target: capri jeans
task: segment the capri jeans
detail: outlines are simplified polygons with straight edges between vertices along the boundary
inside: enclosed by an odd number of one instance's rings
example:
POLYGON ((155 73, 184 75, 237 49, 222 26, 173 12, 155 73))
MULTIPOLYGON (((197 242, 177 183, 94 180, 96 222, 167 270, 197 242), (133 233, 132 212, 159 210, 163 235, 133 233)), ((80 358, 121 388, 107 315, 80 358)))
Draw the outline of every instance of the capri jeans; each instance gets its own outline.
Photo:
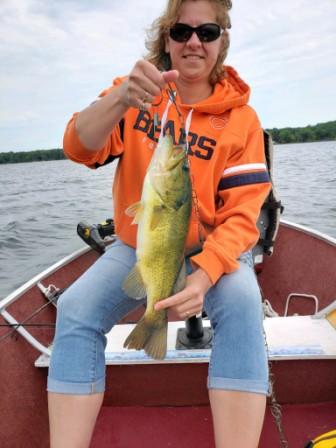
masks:
MULTIPOLYGON (((47 388, 49 392, 83 395, 104 392, 105 388, 105 359, 106 335, 116 323, 129 312, 145 303, 145 299, 139 301, 130 298, 123 292, 122 285, 123 281, 137 260, 134 249, 117 240, 94 264, 61 295, 58 302, 56 328, 50 363, 47 388)), ((261 297, 253 266, 251 253, 247 252, 240 257, 240 267, 235 273, 223 275, 219 280, 208 292, 205 298, 204 307, 209 318, 214 332, 213 345, 210 358, 208 378, 208 388, 213 389, 234 390, 264 394, 268 394, 268 368, 266 347, 264 341, 261 297)), ((187 268, 191 273, 191 264, 187 259, 187 268)))

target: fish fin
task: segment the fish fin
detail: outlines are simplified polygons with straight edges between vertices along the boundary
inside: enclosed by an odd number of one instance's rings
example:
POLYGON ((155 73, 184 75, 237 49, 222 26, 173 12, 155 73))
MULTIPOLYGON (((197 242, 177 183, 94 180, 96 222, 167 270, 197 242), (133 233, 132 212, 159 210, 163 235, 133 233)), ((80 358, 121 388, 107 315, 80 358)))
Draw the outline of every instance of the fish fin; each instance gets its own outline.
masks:
POLYGON ((176 281, 174 286, 173 293, 175 294, 179 292, 185 288, 186 282, 187 273, 186 270, 186 264, 184 259, 182 265, 176 281))
POLYGON ((138 300, 143 298, 147 295, 145 286, 142 278, 141 273, 137 264, 135 265, 123 282, 123 289, 126 294, 130 297, 138 300))
POLYGON ((165 208, 164 206, 160 205, 153 207, 153 212, 151 217, 150 228, 151 231, 155 230, 155 229, 158 225, 162 217, 162 214, 165 208))
POLYGON ((132 217, 134 217, 137 213, 140 208, 142 208, 142 204, 141 201, 138 201, 138 202, 131 204, 125 211, 126 215, 132 217))
POLYGON ((134 218, 132 222, 132 224, 139 224, 141 218, 143 213, 144 208, 142 202, 140 201, 137 202, 129 206, 125 211, 126 215, 134 218))
POLYGON ((177 211, 186 203, 188 199, 187 195, 184 195, 184 196, 175 201, 172 208, 173 210, 177 211))
POLYGON ((127 338, 124 343, 124 348, 140 350, 144 349, 145 353, 154 359, 162 359, 165 357, 167 349, 167 329, 168 325, 167 320, 160 322, 162 325, 154 324, 143 316, 127 338))
POLYGON ((190 195, 192 195, 192 194, 188 188, 185 188, 182 192, 182 194, 176 198, 173 204, 171 204, 173 209, 177 211, 183 206, 187 204, 190 200, 190 195))

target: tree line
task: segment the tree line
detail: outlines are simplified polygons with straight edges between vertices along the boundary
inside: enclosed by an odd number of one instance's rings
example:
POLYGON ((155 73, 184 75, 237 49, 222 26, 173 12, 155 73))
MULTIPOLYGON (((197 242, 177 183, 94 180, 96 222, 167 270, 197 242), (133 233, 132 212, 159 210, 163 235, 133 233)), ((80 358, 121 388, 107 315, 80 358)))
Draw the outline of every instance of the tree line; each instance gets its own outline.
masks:
MULTIPOLYGON (((336 121, 331 121, 311 126, 292 128, 289 127, 280 129, 275 128, 265 130, 270 133, 275 144, 312 142, 319 141, 325 141, 336 140, 336 121)), ((62 149, 43 149, 39 150, 14 152, 14 151, 0 153, 0 164, 40 161, 60 160, 66 158, 62 149)))
POLYGON ((14 152, 12 151, 8 152, 0 153, 0 164, 17 163, 27 162, 42 161, 46 161, 66 159, 62 149, 40 149, 42 150, 26 151, 14 152))
POLYGON ((336 140, 336 121, 332 121, 328 122, 322 123, 312 126, 292 128, 289 127, 280 129, 275 128, 266 130, 272 135, 273 142, 277 144, 290 143, 299 143, 321 141, 327 141, 336 140))

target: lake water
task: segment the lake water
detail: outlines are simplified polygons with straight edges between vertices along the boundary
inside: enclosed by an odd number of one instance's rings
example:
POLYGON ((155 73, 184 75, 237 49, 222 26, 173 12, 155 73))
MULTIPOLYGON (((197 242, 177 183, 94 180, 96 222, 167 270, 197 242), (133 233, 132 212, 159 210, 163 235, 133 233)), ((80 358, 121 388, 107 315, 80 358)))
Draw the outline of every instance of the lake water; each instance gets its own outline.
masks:
MULTIPOLYGON (((115 168, 114 163, 97 170, 91 170, 66 160, 58 161, 0 165, 0 299, 44 269, 84 245, 76 233, 76 226, 79 221, 98 223, 112 216, 111 182, 115 168)), ((277 189, 285 208, 283 219, 306 225, 336 238, 336 142, 324 142, 322 143, 296 144, 275 146, 274 163, 274 178, 277 189)))

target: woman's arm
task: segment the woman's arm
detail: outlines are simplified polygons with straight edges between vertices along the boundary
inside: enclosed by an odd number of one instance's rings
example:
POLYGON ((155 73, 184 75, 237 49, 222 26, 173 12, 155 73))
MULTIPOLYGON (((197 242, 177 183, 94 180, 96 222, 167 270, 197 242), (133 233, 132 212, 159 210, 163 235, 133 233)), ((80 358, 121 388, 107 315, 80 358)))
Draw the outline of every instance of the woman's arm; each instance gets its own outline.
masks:
POLYGON ((167 82, 173 81, 177 78, 178 74, 175 70, 168 72, 162 73, 152 64, 145 60, 141 60, 136 63, 127 80, 117 87, 113 89, 105 96, 80 112, 76 117, 75 126, 79 139, 85 148, 91 151, 98 151, 103 148, 109 136, 114 128, 120 121, 130 106, 137 108, 142 107, 146 109, 150 108, 155 96, 159 96, 161 89, 165 86, 167 82))
POLYGON ((129 107, 125 99, 127 87, 127 82, 125 82, 114 89, 108 94, 86 108, 78 114, 75 120, 75 127, 79 140, 86 149, 90 151, 98 151, 104 147, 108 138, 115 126, 119 123, 121 119, 127 111, 129 107))

